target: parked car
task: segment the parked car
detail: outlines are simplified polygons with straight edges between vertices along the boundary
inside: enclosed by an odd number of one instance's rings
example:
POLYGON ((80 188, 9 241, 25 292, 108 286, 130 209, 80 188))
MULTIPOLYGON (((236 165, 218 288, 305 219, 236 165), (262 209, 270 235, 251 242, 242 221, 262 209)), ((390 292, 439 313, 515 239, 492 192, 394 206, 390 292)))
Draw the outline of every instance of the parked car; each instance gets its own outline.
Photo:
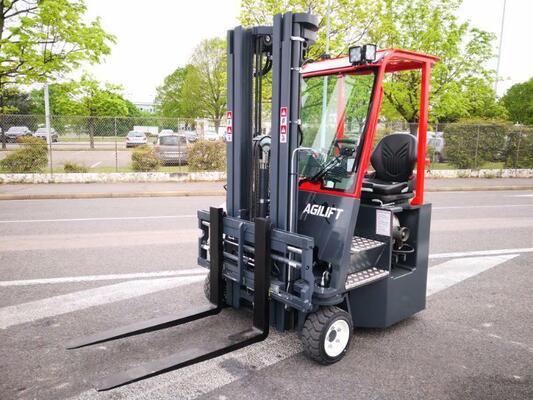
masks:
POLYGON ((159 134, 158 133, 158 137, 160 135, 167 135, 171 134, 169 135, 176 133, 171 129, 164 129, 162 130, 161 130, 159 134))
POLYGON ((221 139, 222 137, 216 130, 212 129, 207 129, 209 130, 205 130, 204 134, 204 138, 209 141, 216 141, 221 139))
POLYGON ((183 131, 182 134, 184 134, 189 142, 196 142, 198 139, 199 138, 197 132, 195 131, 183 131))
MULTIPOLYGON (((48 132, 46 128, 42 127, 43 128, 38 128, 33 135, 46 141, 48 136, 48 132)), ((51 136, 52 142, 58 142, 58 134, 53 127, 52 129, 51 127, 51 136)))
POLYGON ((146 133, 135 131, 129 131, 126 137, 126 148, 144 145, 147 144, 147 138, 145 134, 146 133))
POLYGON ((7 131, 5 135, 6 137, 6 141, 9 142, 15 143, 19 137, 28 136, 32 136, 32 133, 30 129, 26 126, 11 126, 7 131))
POLYGON ((163 165, 174 164, 179 164, 186 163, 188 159, 189 144, 185 135, 181 135, 173 133, 171 134, 159 134, 155 144, 155 153, 163 165))

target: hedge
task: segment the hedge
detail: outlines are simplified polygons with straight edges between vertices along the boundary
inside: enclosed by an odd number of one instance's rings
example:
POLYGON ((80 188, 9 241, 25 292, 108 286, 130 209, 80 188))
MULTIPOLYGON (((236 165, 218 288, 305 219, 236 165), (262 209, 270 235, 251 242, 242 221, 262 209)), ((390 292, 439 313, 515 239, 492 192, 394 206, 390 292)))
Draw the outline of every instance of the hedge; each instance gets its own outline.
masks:
POLYGON ((157 157, 153 148, 147 145, 142 146, 138 147, 132 152, 131 160, 132 158, 132 169, 137 172, 147 172, 159 170, 160 162, 157 157))
POLYGON ((43 172, 48 163, 48 148, 46 142, 39 138, 29 136, 17 138, 17 142, 22 146, 20 148, 7 155, 4 159, 0 161, 0 168, 4 171, 12 173, 20 173, 43 172))
POLYGON ((191 148, 188 155, 188 163, 190 171, 224 171, 226 168, 226 144, 222 142, 197 141, 191 148))

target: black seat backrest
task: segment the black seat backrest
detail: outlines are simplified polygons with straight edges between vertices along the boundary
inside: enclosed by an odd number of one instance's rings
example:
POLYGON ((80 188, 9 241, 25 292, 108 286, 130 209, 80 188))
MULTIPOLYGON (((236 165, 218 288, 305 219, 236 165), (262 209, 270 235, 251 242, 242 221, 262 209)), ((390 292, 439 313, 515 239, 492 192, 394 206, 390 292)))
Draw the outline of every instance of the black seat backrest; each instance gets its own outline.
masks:
POLYGON ((381 180, 393 182, 406 182, 412 174, 417 158, 417 139, 411 134, 396 133, 383 137, 374 150, 371 157, 371 163, 376 173, 375 177, 381 180))

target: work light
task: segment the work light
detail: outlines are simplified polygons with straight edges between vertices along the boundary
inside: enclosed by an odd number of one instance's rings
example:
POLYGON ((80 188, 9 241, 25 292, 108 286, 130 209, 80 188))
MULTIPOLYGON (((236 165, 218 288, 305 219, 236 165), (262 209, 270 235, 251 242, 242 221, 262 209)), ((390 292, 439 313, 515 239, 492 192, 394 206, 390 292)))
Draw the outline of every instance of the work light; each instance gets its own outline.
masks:
POLYGON ((362 51, 362 58, 366 63, 374 62, 376 58, 376 45, 374 44, 367 44, 363 46, 362 51))
POLYGON ((351 64, 360 64, 362 60, 362 47, 360 46, 353 46, 349 48, 349 60, 351 64))

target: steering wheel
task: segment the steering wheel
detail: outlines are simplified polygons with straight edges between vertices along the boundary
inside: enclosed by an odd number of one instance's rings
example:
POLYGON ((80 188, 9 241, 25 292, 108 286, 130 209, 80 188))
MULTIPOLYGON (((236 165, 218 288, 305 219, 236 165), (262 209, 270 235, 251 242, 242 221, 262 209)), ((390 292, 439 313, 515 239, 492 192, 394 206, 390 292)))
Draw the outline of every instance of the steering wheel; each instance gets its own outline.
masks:
POLYGON ((357 144, 355 140, 351 139, 341 138, 343 139, 335 139, 333 143, 334 147, 338 150, 340 156, 348 157, 353 155, 355 153, 356 145, 357 144), (344 144, 350 145, 353 147, 344 146, 340 146, 344 144))

